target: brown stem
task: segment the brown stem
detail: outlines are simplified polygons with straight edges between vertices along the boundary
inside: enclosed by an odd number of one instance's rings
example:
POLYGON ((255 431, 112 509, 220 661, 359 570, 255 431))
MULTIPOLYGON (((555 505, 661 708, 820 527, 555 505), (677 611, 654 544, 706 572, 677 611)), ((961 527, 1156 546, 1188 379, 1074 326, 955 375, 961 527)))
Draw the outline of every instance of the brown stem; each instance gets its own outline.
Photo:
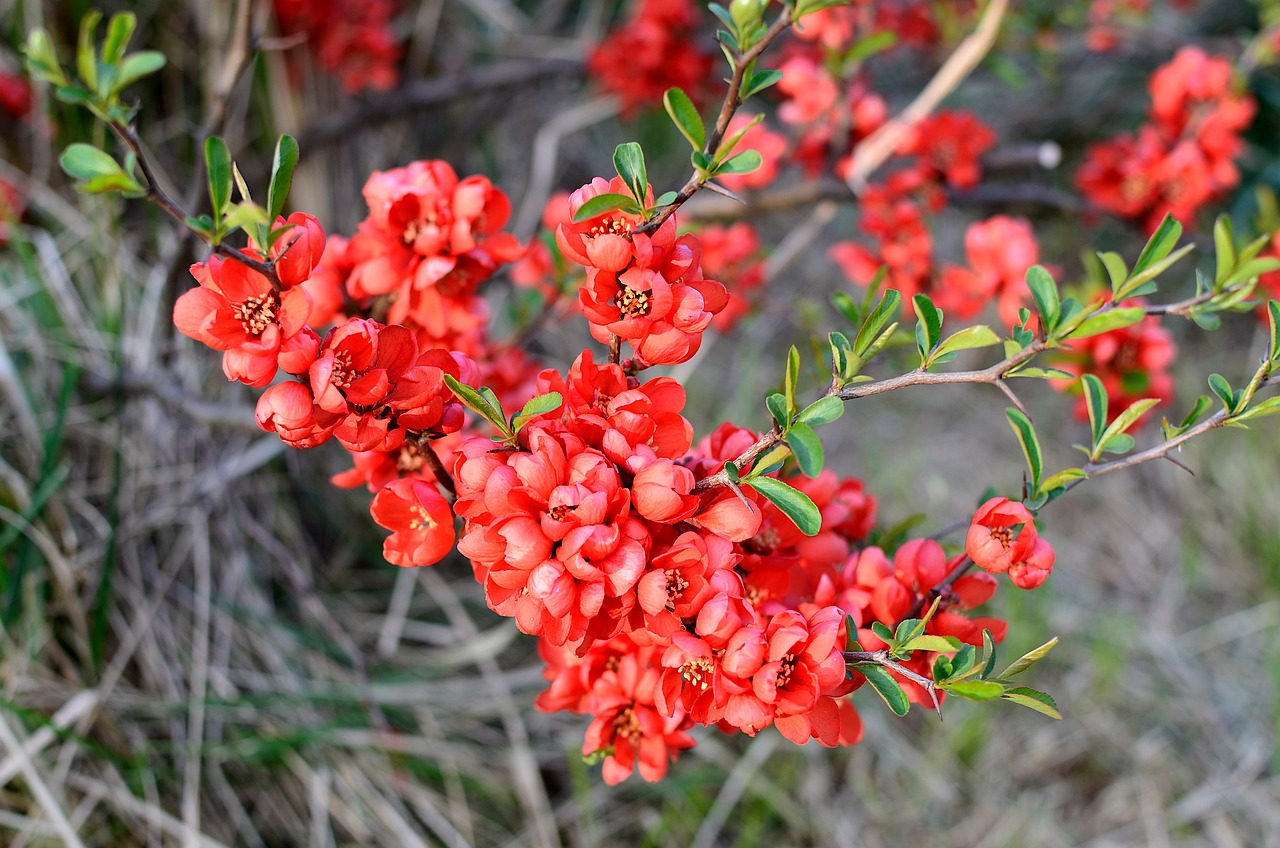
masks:
MULTIPOLYGON (((745 52, 735 56, 733 73, 715 125, 705 141, 702 152, 706 155, 714 157, 722 142, 730 122, 740 105, 739 98, 746 71, 768 46, 792 24, 790 8, 784 10, 760 39, 745 52)), ((653 233, 681 206, 701 188, 706 178, 696 169, 673 201, 665 206, 650 220, 633 232, 640 233, 653 233)))
POLYGON ((440 458, 433 448, 426 434, 420 434, 414 444, 427 465, 431 470, 437 482, 449 492, 451 501, 456 498, 456 486, 451 474, 446 469, 440 458))
MULTIPOLYGON (((161 208, 164 212, 190 230, 187 220, 189 214, 161 186, 141 145, 140 139, 133 127, 112 121, 109 125, 134 155, 146 184, 147 193, 146 198, 161 208)), ((239 262, 264 276, 275 292, 282 292, 284 288, 276 272, 273 261, 259 259, 223 242, 215 243, 205 234, 192 230, 216 253, 239 262)))

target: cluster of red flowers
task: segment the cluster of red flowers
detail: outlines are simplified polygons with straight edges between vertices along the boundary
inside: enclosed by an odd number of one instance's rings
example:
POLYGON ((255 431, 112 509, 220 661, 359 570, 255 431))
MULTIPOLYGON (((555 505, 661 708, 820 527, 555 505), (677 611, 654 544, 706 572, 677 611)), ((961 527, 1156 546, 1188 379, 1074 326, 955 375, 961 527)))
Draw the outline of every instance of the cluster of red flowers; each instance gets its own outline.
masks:
POLYGON ((928 214, 939 212, 946 203, 946 189, 971 189, 981 178, 980 157, 995 143, 994 133, 968 112, 939 112, 918 124, 900 146, 898 167, 863 193, 860 204, 862 232, 876 241, 872 247, 855 241, 833 244, 829 254, 850 281, 865 285, 883 265, 887 271, 886 285, 899 290, 908 304, 915 293, 925 292, 960 317, 972 317, 992 298, 999 298, 1002 319, 1019 302, 1026 290, 1018 283, 1027 266, 1017 267, 1025 257, 1037 255, 1037 245, 1026 221, 1000 216, 970 228, 965 240, 971 270, 951 269, 935 278, 928 214))
POLYGON ((1256 108, 1252 98, 1236 91, 1232 66, 1226 59, 1211 57, 1198 47, 1182 47, 1171 62, 1155 71, 1149 86, 1152 102, 1149 121, 1135 131, 1089 147, 1088 156, 1075 175, 1078 187, 1091 201, 1114 214, 1142 221, 1153 229, 1167 212, 1182 221, 1192 221, 1199 209, 1238 184, 1240 175, 1233 161, 1243 150, 1242 132, 1249 126, 1256 108))
POLYGON ((692 0, 639 0, 630 18, 595 47, 588 59, 587 70, 600 87, 619 98, 625 114, 660 102, 664 93, 670 87, 680 87, 698 104, 709 88, 714 52, 698 45, 701 32, 698 7, 692 0))
POLYGON ((223 352, 223 368, 228 378, 259 387, 269 386, 281 371, 294 377, 268 387, 256 406, 259 425, 296 447, 312 447, 333 438, 353 454, 356 467, 334 479, 345 487, 366 484, 376 495, 371 508, 376 522, 394 531, 383 549, 389 561, 406 566, 437 562, 453 546, 453 511, 436 488, 430 457, 457 444, 464 421, 463 408, 444 383, 446 375, 472 387, 484 381, 502 391, 528 396, 538 367, 519 352, 492 348, 486 337, 487 308, 475 288, 498 267, 524 252, 512 236, 501 232, 509 213, 509 201, 484 176, 459 179, 447 164, 436 161, 372 175, 364 189, 371 212, 353 238, 327 237, 315 217, 297 212, 276 225, 287 228, 269 252, 250 246, 253 259, 273 259, 276 282, 237 260, 213 257, 191 269, 200 285, 178 298, 173 319, 181 332, 223 352), (337 323, 322 337, 316 329, 337 323))
POLYGON ((275 15, 283 37, 303 36, 319 64, 338 78, 344 90, 351 94, 364 89, 386 90, 395 86, 399 78, 398 65, 401 49, 389 24, 400 8, 399 0, 274 0, 275 15))

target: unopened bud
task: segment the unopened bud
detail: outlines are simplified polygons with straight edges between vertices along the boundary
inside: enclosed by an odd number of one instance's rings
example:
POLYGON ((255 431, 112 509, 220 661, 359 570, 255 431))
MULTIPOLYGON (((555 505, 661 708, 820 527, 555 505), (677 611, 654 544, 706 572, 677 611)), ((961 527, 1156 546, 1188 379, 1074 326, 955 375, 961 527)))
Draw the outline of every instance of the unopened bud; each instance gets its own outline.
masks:
POLYGON ((729 7, 730 14, 734 22, 742 33, 746 33, 760 21, 769 0, 732 0, 729 7))

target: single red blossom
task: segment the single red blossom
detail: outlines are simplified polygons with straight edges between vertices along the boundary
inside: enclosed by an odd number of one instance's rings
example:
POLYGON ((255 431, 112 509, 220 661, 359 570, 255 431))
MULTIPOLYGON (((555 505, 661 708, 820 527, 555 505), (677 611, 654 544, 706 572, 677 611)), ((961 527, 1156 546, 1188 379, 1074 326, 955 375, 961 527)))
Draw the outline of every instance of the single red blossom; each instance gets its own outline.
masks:
POLYGON ((1037 537, 1035 546, 1025 559, 1019 561, 1010 566, 1008 573, 1011 580, 1018 587, 1024 589, 1032 589, 1037 587, 1045 581, 1051 572, 1054 564, 1055 554, 1049 543, 1042 538, 1037 537))
POLYGON ((338 416, 318 408, 308 387, 302 383, 287 381, 269 387, 258 400, 255 411, 256 420, 263 430, 277 433, 283 441, 293 447, 302 448, 314 447, 328 440, 342 419, 338 416))
POLYGON ((200 285, 179 296, 174 309, 174 323, 182 333, 215 349, 224 351, 224 371, 229 378, 260 387, 269 384, 277 370, 277 356, 282 344, 302 330, 310 310, 309 299, 305 291, 297 287, 276 292, 266 277, 235 260, 225 260, 215 256, 206 263, 191 266, 191 272, 200 285))
POLYGON ((273 247, 270 252, 279 281, 286 288, 298 285, 309 279, 319 263, 326 248, 325 230, 314 216, 300 212, 296 212, 276 222, 276 227, 291 225, 292 229, 286 231, 273 247))
POLYGON ((941 111, 927 117, 915 126, 899 150, 904 154, 916 156, 949 184, 957 188, 972 188, 981 178, 980 158, 995 144, 995 133, 972 114, 961 111, 941 111))
POLYGON ((392 564, 403 566, 423 566, 433 564, 444 558, 452 548, 455 540, 453 512, 448 502, 433 485, 419 479, 401 478, 388 484, 375 497, 370 508, 373 518, 381 526, 394 532, 384 543, 384 557, 392 564))
POLYGON ((675 760, 680 751, 693 747, 695 741, 685 732, 693 723, 682 711, 671 717, 661 715, 655 705, 655 692, 660 676, 660 670, 649 663, 649 655, 654 649, 641 649, 640 653, 624 655, 619 659, 616 670, 606 671, 593 688, 591 698, 594 719, 587 730, 582 748, 584 756, 605 753, 602 776, 606 783, 614 785, 626 779, 635 769, 645 781, 654 782, 665 776, 669 763, 675 760))
POLYGON ((12 120, 27 120, 31 111, 32 97, 30 82, 24 77, 19 75, 0 72, 0 110, 6 111, 12 120))
POLYGON ((965 552, 981 568, 994 574, 1005 573, 1014 563, 1027 559, 1033 550, 1038 536, 1031 512, 1021 503, 1002 497, 994 497, 985 502, 976 512, 966 537, 965 552))

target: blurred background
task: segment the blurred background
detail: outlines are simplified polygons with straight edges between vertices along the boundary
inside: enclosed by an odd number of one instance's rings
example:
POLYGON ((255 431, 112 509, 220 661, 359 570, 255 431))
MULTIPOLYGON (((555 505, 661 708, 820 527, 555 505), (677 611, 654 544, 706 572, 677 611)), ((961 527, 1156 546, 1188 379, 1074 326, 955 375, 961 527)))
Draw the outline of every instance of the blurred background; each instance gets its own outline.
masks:
MULTIPOLYGON (((55 157, 69 141, 107 142, 104 128, 39 87, 22 87, 19 46, 32 26, 47 27, 65 60, 88 2, 0 1, 0 204, 0 573, 0 839, 15 845, 389 845, 1280 846, 1280 710, 1280 456, 1274 423, 1210 434, 1180 453, 1193 476, 1164 461, 1094 481, 1046 510, 1042 532, 1059 551, 1055 575, 1034 594, 1003 586, 989 613, 1009 620, 1008 660, 1056 635, 1062 641, 1028 682, 1058 699, 1061 723, 1007 704, 947 703, 944 722, 920 709, 899 720, 865 690, 855 695, 867 735, 851 750, 796 747, 770 730, 753 739, 704 730, 662 783, 606 786, 579 754, 586 718, 532 709, 544 682, 533 642, 487 610, 467 563, 455 557, 425 570, 388 566, 364 494, 328 484, 350 461, 337 445, 296 452, 254 424, 254 391, 224 381, 216 354, 177 334, 169 317, 202 250, 147 204, 74 194, 55 157)), ((489 177, 513 199, 512 232, 533 239, 548 195, 610 173, 615 144, 642 141, 655 189, 677 188, 688 176, 683 143, 656 102, 630 108, 587 66, 593 49, 644 5, 613 0, 330 0, 326 3, 138 0, 135 45, 164 51, 168 67, 132 92, 143 104, 138 126, 162 182, 194 208, 204 193, 197 151, 210 129, 223 134, 250 185, 264 185, 276 134, 293 133, 303 150, 290 207, 317 215, 331 234, 351 235, 367 212, 359 191, 370 173, 431 157, 489 177)), ((936 258, 963 263, 965 226, 995 213, 1026 216, 1059 280, 1083 281, 1082 253, 1109 248, 1135 259, 1146 232, 1087 204, 1072 180, 1088 143, 1136 127, 1148 108, 1147 77, 1187 43, 1235 62, 1258 107, 1234 191, 1187 224, 1188 238, 1207 248, 1213 212, 1231 210, 1239 232, 1261 232, 1268 188, 1280 181, 1280 73, 1253 54, 1270 10, 1248 2, 1104 3, 1012 2, 993 52, 944 104, 976 113, 998 134, 977 189, 956 193, 932 222, 936 258)), ((857 402, 825 435, 829 466, 865 481, 886 527, 920 514, 919 535, 968 518, 986 486, 1016 491, 1023 463, 1002 412, 1008 401, 988 386, 921 388, 857 402)), ((855 196, 750 210, 773 277, 757 309, 679 370, 699 437, 722 421, 765 427, 762 397, 780 378, 785 347, 845 326, 828 295, 859 292, 826 253, 859 232, 855 196)), ((932 42, 874 57, 862 76, 895 113, 923 87, 977 19, 972 3, 878 3, 929 17, 932 42)), ((1264 348, 1263 325, 1245 313, 1210 335, 1189 324, 1167 325, 1180 350, 1171 418, 1180 418, 1213 371, 1239 382, 1264 348)), ((1051 466, 1075 465, 1070 444, 1088 439, 1067 397, 1039 383, 1019 392, 1034 416, 1051 466)), ((589 340, 584 323, 571 317, 530 333, 529 353, 562 370, 589 340)), ((500 273, 486 285, 496 337, 522 332, 530 295, 500 273)), ((1190 295, 1196 267, 1213 268, 1204 249, 1167 274, 1166 300, 1190 295)), ((723 197, 691 202, 687 219, 723 214, 723 197)), ((699 7, 701 50, 713 55, 713 19, 699 7)), ((805 174, 792 166, 775 185, 802 186, 805 174)), ((814 391, 824 378, 812 363, 804 374, 814 391)), ((640 56, 605 56, 622 69, 640 56)))

